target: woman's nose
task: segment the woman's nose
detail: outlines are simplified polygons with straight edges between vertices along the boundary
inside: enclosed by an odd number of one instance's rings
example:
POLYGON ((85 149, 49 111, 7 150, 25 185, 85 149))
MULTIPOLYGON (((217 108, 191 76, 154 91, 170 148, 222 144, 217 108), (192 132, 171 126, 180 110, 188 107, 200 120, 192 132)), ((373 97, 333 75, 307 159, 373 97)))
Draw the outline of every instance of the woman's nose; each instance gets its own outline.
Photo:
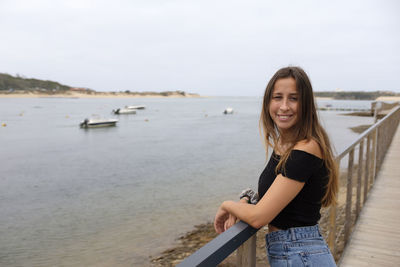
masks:
POLYGON ((280 106, 281 111, 282 110, 286 110, 285 111, 289 109, 288 105, 287 100, 283 100, 280 106))

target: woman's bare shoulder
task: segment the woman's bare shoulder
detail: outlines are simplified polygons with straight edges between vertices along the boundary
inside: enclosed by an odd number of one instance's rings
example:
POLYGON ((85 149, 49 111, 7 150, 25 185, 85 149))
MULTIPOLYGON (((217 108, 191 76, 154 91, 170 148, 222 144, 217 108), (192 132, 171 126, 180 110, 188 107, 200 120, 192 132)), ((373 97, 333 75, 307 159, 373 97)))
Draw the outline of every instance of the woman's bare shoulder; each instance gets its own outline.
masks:
POLYGON ((302 140, 296 143, 296 144, 293 149, 297 150, 301 150, 314 155, 320 158, 322 158, 322 152, 320 147, 316 140, 312 139, 308 140, 302 140))

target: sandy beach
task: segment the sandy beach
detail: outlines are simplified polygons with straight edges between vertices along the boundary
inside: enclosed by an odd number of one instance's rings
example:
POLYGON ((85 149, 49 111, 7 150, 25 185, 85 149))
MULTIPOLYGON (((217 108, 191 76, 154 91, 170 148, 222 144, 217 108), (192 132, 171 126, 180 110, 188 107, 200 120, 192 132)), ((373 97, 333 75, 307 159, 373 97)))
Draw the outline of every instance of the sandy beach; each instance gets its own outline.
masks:
POLYGON ((316 100, 332 100, 335 98, 331 97, 315 97, 316 100))
POLYGON ((391 102, 394 101, 392 102, 396 101, 400 102, 400 96, 382 96, 380 97, 379 97, 375 100, 378 101, 389 101, 391 102))
POLYGON ((0 93, 0 98, 193 98, 204 97, 197 94, 187 93, 172 92, 162 93, 135 93, 113 92, 77 92, 71 91, 60 93, 47 93, 32 91, 33 92, 4 93, 0 93))

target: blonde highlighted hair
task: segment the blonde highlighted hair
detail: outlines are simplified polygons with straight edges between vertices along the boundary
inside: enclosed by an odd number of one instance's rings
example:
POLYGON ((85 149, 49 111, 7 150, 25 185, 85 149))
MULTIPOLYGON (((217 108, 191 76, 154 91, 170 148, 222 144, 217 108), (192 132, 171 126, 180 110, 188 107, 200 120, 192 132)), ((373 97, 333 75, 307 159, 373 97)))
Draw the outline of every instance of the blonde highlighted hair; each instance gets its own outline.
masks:
POLYGON ((326 192, 321 201, 322 206, 326 207, 336 203, 336 197, 338 189, 338 169, 333 154, 328 135, 320 124, 316 110, 311 82, 303 69, 299 67, 290 66, 278 70, 270 80, 266 88, 263 101, 262 111, 260 119, 260 126, 264 140, 266 149, 268 154, 268 147, 273 147, 278 144, 280 136, 279 132, 269 113, 269 108, 272 95, 276 81, 283 78, 293 78, 296 82, 299 103, 298 114, 299 118, 297 122, 293 127, 293 132, 296 134, 290 142, 290 146, 282 155, 277 168, 278 169, 285 165, 290 153, 297 142, 304 140, 314 140, 319 144, 322 154, 322 158, 329 174, 329 179, 326 188, 326 192))

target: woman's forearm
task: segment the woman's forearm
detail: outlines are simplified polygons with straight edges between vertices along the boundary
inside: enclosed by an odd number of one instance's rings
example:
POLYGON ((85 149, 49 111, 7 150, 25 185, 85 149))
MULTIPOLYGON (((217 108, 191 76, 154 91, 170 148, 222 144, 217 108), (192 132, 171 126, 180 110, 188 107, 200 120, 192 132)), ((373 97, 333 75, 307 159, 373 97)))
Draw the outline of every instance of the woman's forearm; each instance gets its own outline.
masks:
POLYGON ((250 225, 255 228, 259 228, 267 224, 261 220, 258 214, 256 205, 240 202, 228 201, 224 201, 221 206, 221 208, 232 214, 239 219, 242 220, 250 225))
POLYGON ((220 208, 226 212, 234 215, 239 219, 244 221, 255 228, 259 228, 271 222, 294 198, 304 186, 304 182, 299 182, 295 180, 287 178, 279 174, 276 178, 273 183, 264 196, 260 199, 256 205, 236 202, 232 201, 227 201, 223 202, 220 208))

